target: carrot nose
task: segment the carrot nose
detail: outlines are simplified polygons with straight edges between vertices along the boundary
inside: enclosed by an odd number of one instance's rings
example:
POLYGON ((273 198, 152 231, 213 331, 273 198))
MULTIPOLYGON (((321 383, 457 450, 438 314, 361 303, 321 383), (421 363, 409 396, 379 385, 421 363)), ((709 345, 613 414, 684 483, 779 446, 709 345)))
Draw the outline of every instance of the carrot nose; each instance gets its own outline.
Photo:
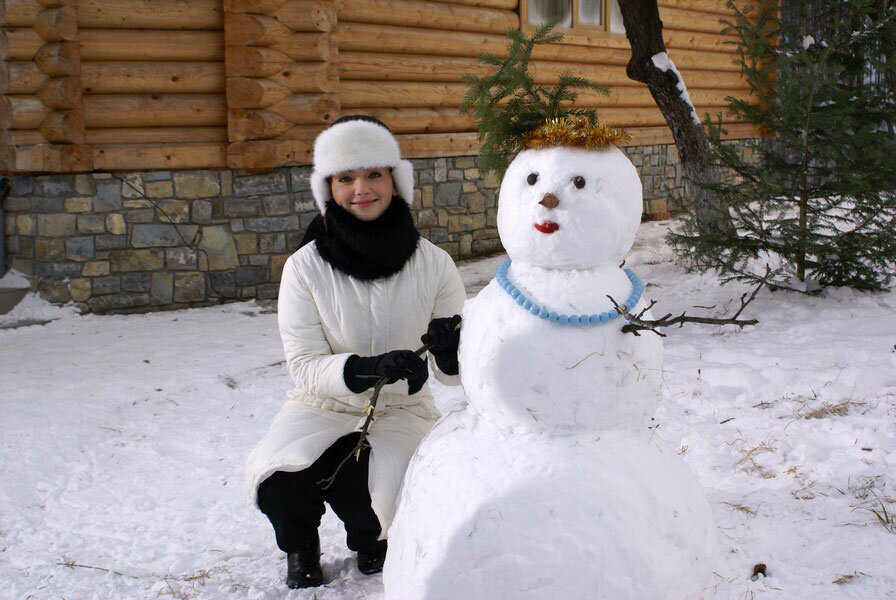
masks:
POLYGON ((558 199, 554 194, 550 194, 550 193, 545 195, 539 203, 540 204, 548 208, 555 208, 560 203, 558 199))

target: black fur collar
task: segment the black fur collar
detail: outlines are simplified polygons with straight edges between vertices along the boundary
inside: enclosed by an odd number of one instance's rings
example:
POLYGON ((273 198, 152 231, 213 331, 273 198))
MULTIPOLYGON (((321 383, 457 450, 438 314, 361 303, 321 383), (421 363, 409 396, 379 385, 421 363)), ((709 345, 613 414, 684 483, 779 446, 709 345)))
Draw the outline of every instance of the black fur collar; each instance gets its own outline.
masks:
POLYGON ((313 238, 316 248, 323 259, 338 270, 354 278, 365 281, 388 277, 400 271, 415 251, 420 235, 413 223, 413 218, 405 201, 395 195, 386 211, 376 221, 361 221, 330 199, 326 205, 325 218, 318 217, 310 224, 303 240, 303 245, 313 238))

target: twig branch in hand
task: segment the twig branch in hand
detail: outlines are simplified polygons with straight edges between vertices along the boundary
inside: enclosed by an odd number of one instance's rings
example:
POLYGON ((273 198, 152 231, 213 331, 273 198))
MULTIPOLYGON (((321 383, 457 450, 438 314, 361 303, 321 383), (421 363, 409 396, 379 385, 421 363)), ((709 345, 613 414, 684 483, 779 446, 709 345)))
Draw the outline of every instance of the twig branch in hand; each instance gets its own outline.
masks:
POLYGON ((751 293, 744 293, 740 299, 741 306, 731 317, 723 318, 717 318, 693 316, 688 315, 684 312, 674 318, 670 312, 659 319, 653 320, 643 318, 646 313, 655 305, 657 301, 651 301, 648 306, 637 314, 633 314, 624 310, 611 296, 607 296, 615 307, 629 323, 623 326, 622 331, 626 333, 632 333, 638 337, 640 331, 650 331, 662 337, 667 337, 656 328, 676 325, 683 326, 684 323, 693 323, 727 325, 736 325, 742 327, 746 325, 754 325, 758 323, 758 319, 738 319, 744 308, 754 300, 759 290, 767 283, 767 279, 771 270, 767 266, 765 275, 751 293))
MULTIPOLYGON (((373 420, 373 416, 380 391, 389 381, 389 377, 381 377, 374 386, 370 402, 365 409, 367 415, 363 424, 357 444, 354 448, 338 465, 331 476, 317 482, 325 490, 331 486, 343 466, 350 458, 354 457, 357 462, 360 458, 360 454, 365 447, 369 447, 367 440, 367 436, 369 428, 373 420)), ((424 345, 414 352, 421 356, 429 349, 429 345, 424 345)))

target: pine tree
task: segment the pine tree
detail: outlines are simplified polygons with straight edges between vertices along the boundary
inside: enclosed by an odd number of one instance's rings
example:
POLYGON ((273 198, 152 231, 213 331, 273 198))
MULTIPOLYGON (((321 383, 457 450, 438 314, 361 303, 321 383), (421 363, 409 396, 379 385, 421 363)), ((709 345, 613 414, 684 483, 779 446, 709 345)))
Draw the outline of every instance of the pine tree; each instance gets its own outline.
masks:
POLYGON ((485 77, 467 73, 462 76, 468 88, 460 106, 460 112, 466 114, 472 111, 476 120, 482 146, 480 152, 482 159, 480 168, 483 172, 494 171, 501 178, 509 163, 508 157, 522 150, 522 142, 525 134, 545 124, 546 119, 559 119, 569 117, 584 118, 592 126, 598 121, 595 109, 574 109, 569 106, 577 97, 576 89, 589 89, 606 94, 610 93, 607 87, 567 73, 561 74, 555 86, 537 85, 528 68, 533 48, 537 45, 562 41, 563 33, 551 32, 557 21, 552 21, 538 27, 529 38, 520 30, 510 28, 507 32, 510 42, 506 58, 491 54, 479 54, 479 63, 497 68, 495 72, 485 77))
POLYGON ((882 15, 872 0, 816 0, 810 3, 813 16, 826 22, 824 39, 816 39, 805 31, 808 0, 795 0, 804 16, 799 23, 781 21, 774 3, 757 3, 757 14, 747 16, 728 0, 737 15, 726 31, 737 35, 740 66, 751 91, 750 100, 729 99, 729 111, 743 120, 760 125, 772 137, 750 143, 743 155, 734 145, 722 143, 722 122, 707 124, 714 158, 732 177, 725 183, 709 186, 728 206, 738 231, 732 233, 699 231, 693 218, 686 218, 682 232, 670 235, 670 240, 689 265, 700 269, 717 268, 725 279, 757 280, 765 275, 766 264, 772 269, 770 282, 780 287, 809 291, 829 286, 849 286, 861 289, 882 289, 890 283, 896 267, 896 138, 891 127, 896 121, 896 103, 887 81, 895 66, 886 62, 885 41, 896 33, 896 12, 892 8, 882 15))

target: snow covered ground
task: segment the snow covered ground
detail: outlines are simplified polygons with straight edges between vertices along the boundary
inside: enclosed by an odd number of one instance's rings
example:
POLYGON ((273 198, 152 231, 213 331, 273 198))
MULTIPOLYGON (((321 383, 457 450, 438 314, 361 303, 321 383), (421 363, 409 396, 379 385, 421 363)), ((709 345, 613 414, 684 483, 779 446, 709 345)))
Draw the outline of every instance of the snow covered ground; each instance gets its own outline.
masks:
MULTIPOLYGON (((322 529, 324 588, 290 591, 282 584, 285 564, 266 519, 251 506, 241 480, 244 457, 270 424, 290 384, 283 364, 275 313, 250 303, 134 316, 79 316, 71 307, 51 307, 32 296, 0 321, 0 327, 25 319, 55 319, 47 324, 0 330, 0 590, 8 598, 381 598, 382 578, 360 576, 345 545, 339 522, 328 512, 322 529)), ((818 297, 763 290, 745 312, 761 322, 746 330, 691 325, 669 331, 665 343, 665 389, 655 434, 679 451, 706 488, 720 532, 720 551, 730 567, 705 594, 706 599, 896 598, 896 292, 868 294, 838 288, 818 297), (749 578, 758 562, 767 565, 767 577, 749 578)), ((645 295, 658 301, 654 315, 716 304, 708 313, 731 312, 746 287, 721 286, 715 276, 684 273, 663 241, 664 224, 644 224, 627 263, 648 285, 645 295)), ((491 277, 500 259, 487 259, 461 268, 471 293, 491 277)), ((457 389, 437 388, 438 401, 443 406, 457 399, 457 389)))

